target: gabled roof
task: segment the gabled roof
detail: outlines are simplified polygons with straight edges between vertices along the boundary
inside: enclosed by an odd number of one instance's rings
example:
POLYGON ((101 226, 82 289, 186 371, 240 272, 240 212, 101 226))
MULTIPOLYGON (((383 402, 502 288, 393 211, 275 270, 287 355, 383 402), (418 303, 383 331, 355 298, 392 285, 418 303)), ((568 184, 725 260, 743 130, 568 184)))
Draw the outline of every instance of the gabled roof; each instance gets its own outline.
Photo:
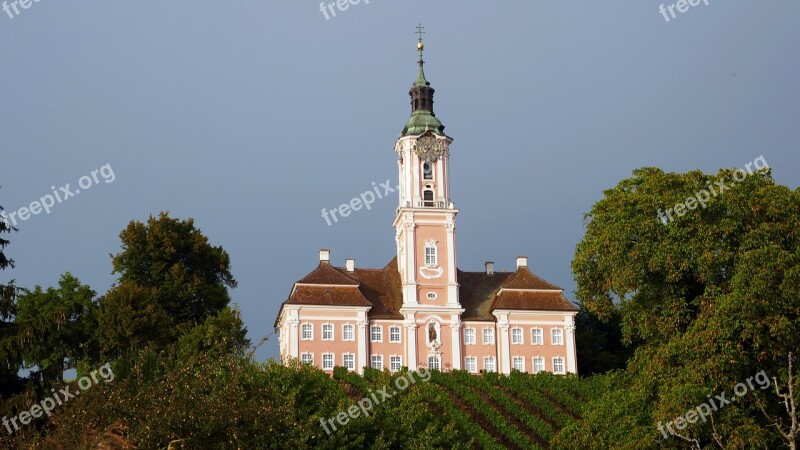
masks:
MULTIPOLYGON (((327 261, 322 261, 316 269, 296 283, 289 298, 285 301, 283 305, 367 306, 371 307, 368 315, 370 319, 404 319, 400 311, 402 304, 402 284, 398 270, 397 259, 393 258, 386 266, 380 269, 354 269, 351 273, 344 268, 334 267, 327 261)), ((563 289, 544 280, 534 274, 525 266, 521 266, 514 272, 493 273, 456 271, 459 285, 459 300, 465 311, 462 315, 462 321, 496 321, 491 312, 497 309, 529 311, 578 311, 577 307, 563 296, 563 289)))
POLYGON ((522 266, 514 273, 511 276, 503 286, 504 289, 518 289, 541 290, 564 290, 561 288, 553 284, 549 283, 532 273, 526 266, 522 266))
POLYGON ((321 261, 317 268, 297 282, 297 284, 320 284, 331 285, 354 286, 359 286, 358 282, 344 274, 335 268, 327 261, 321 261))
POLYGON ((458 271, 459 293, 459 299, 465 311, 462 315, 462 320, 485 321, 493 321, 497 319, 491 313, 496 309, 505 309, 531 311, 578 311, 578 308, 563 296, 563 289, 542 279, 534 274, 526 266, 522 266, 512 273, 494 273, 490 275, 484 272, 466 272, 458 271))
POLYGON ((548 292, 536 291, 512 291, 504 290, 499 293, 494 300, 491 309, 538 311, 578 311, 579 309, 566 299, 562 293, 553 291, 548 292))
POLYGON ((333 306, 365 306, 369 307, 373 306, 371 302, 367 300, 355 286, 312 286, 298 285, 293 290, 289 298, 285 303, 286 304, 318 305, 333 306))

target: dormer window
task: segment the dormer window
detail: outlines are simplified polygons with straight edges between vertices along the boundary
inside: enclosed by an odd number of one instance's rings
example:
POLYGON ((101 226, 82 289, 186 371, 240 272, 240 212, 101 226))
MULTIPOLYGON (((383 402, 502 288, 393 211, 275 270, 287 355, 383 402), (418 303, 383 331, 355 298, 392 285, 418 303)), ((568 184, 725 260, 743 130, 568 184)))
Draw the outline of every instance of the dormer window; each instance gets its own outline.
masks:
POLYGON ((433 167, 431 162, 427 161, 426 161, 422 163, 423 179, 426 180, 433 180, 433 167))

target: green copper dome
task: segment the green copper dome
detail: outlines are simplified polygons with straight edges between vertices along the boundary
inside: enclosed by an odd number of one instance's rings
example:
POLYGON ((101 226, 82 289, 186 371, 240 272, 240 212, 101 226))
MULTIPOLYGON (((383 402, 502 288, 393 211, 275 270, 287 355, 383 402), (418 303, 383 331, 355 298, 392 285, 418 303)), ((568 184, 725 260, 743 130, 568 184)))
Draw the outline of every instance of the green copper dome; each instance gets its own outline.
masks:
POLYGON ((431 131, 438 134, 444 134, 444 126, 441 122, 435 115, 433 111, 433 96, 435 91, 425 77, 423 56, 424 46, 422 39, 423 28, 420 24, 418 27, 419 38, 418 45, 419 58, 418 62, 419 68, 418 76, 409 93, 411 98, 412 114, 402 133, 403 136, 420 134, 430 130, 431 131))

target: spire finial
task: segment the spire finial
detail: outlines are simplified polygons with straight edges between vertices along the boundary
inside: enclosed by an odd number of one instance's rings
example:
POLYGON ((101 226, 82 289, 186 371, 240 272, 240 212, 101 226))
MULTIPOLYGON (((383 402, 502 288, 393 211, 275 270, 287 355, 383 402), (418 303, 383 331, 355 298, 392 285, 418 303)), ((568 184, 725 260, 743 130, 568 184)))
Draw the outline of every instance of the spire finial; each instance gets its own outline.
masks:
POLYGON ((418 34, 418 44, 417 44, 419 55, 418 66, 419 64, 419 72, 417 81, 415 82, 415 86, 425 86, 430 85, 425 78, 423 65, 424 67, 423 53, 424 49, 423 36, 425 34, 424 27, 421 23, 415 28, 417 29, 416 34, 418 34))
POLYGON ((417 46, 419 54, 418 69, 418 75, 409 92, 411 99, 412 115, 403 131, 403 135, 413 135, 420 134, 426 131, 432 131, 438 134, 443 134, 444 126, 435 116, 433 109, 433 96, 435 91, 425 77, 423 53, 424 49, 423 36, 425 33, 423 25, 420 23, 416 28, 416 33, 418 36, 418 42, 417 46))

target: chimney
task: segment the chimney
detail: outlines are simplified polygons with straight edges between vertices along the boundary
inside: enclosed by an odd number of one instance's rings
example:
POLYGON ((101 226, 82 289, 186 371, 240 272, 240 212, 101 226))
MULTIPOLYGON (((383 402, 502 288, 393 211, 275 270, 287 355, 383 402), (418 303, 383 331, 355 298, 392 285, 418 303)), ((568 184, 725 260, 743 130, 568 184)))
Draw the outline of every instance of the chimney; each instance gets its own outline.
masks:
POLYGON ((347 259, 346 262, 346 271, 349 272, 354 272, 355 260, 353 259, 347 259))
POLYGON ((519 269, 523 267, 527 267, 528 265, 528 258, 525 256, 521 256, 517 258, 517 269, 519 269))
POLYGON ((330 260, 330 250, 326 249, 321 249, 320 252, 320 261, 323 262, 329 262, 330 260))
POLYGON ((488 261, 485 263, 486 273, 488 275, 493 275, 494 273, 494 263, 490 261, 488 261))

